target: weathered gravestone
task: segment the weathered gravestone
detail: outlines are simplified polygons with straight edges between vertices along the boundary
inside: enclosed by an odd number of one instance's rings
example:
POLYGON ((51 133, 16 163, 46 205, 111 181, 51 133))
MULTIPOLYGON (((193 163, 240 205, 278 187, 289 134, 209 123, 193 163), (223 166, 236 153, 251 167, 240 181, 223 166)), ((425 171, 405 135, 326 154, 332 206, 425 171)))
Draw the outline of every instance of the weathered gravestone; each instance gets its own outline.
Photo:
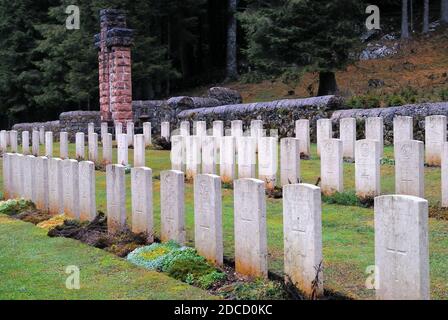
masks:
POLYGON ((344 188, 343 181, 343 166, 342 145, 342 141, 338 139, 330 139, 322 141, 321 152, 321 188, 324 195, 332 195, 337 192, 343 192, 344 188))
POLYGON ((142 134, 138 134, 134 136, 134 144, 133 142, 134 150, 134 167, 145 167, 146 165, 146 150, 145 146, 144 135, 142 134))
POLYGON ((365 139, 370 140, 375 140, 379 142, 380 150, 380 154, 382 158, 384 154, 384 122, 382 117, 370 117, 372 118, 367 118, 365 121, 365 139))
POLYGON ((411 196, 388 195, 375 198, 375 257, 376 273, 375 282, 377 299, 386 300, 411 300, 430 299, 430 294, 428 231, 428 202, 423 199, 411 196))
POLYGON ((96 192, 95 167, 95 163, 90 161, 84 161, 79 163, 79 199, 80 203, 79 208, 81 221, 93 221, 97 215, 96 206, 96 192))
POLYGON ((216 174, 215 149, 216 141, 217 138, 212 136, 207 136, 202 139, 202 174, 216 174))
POLYGON ((186 136, 185 140, 186 176, 187 180, 192 180, 196 175, 200 173, 201 159, 201 137, 197 136, 186 136))
POLYGON ((395 193, 402 195, 410 195, 423 198, 424 196, 424 142, 413 140, 403 142, 399 142, 395 144, 395 193))
POLYGON ((94 133, 91 133, 88 138, 88 160, 94 163, 98 162, 98 134, 94 133))
POLYGON ((300 145, 300 141, 295 138, 285 138, 281 140, 280 146, 281 162, 280 166, 281 176, 281 185, 284 186, 290 184, 300 183, 300 151, 299 153, 300 145))
POLYGON ((11 152, 16 153, 18 153, 18 132, 14 130, 10 131, 10 138, 11 152))
POLYGON ((185 161, 184 159, 185 155, 185 137, 180 135, 173 135, 171 138, 171 151, 170 155, 171 159, 171 169, 173 170, 184 171, 184 167, 185 161))
POLYGON ((372 199, 381 194, 381 188, 380 155, 380 147, 378 141, 374 140, 360 140, 356 142, 355 181, 356 193, 359 198, 366 199, 372 199))
POLYGON ((442 148, 447 139, 447 116, 431 116, 426 118, 425 125, 425 136, 426 158, 426 163, 431 166, 441 166, 441 158, 442 148))
POLYGON ((145 141, 145 147, 150 147, 148 146, 152 145, 152 126, 150 122, 147 122, 143 123, 143 133, 145 141))
POLYGON ((79 162, 80 161, 85 159, 85 134, 82 132, 78 132, 75 136, 76 154, 76 158, 79 162))
POLYGON ((180 124, 180 135, 183 136, 189 136, 190 134, 190 122, 188 121, 182 121, 180 124))
POLYGON ((48 172, 48 158, 44 157, 38 157, 34 160, 36 160, 36 166, 35 170, 36 178, 36 200, 35 204, 37 209, 41 210, 43 212, 48 212, 49 204, 49 195, 48 172))
POLYGON ((394 118, 393 123, 394 144, 405 141, 412 140, 413 140, 413 119, 412 117, 404 116, 398 116, 394 118))
POLYGON ((22 153, 25 155, 30 155, 30 135, 29 131, 23 131, 22 134, 22 153))
POLYGON ((46 132, 45 135, 45 155, 48 159, 49 158, 53 157, 53 133, 51 132, 46 132))
POLYGON ((79 211, 79 166, 78 161, 71 159, 63 160, 63 191, 64 195, 63 198, 64 214, 73 219, 79 219, 80 216, 79 211))
POLYGON ((52 215, 58 215, 64 213, 64 207, 63 178, 63 160, 56 158, 50 158, 48 164, 49 168, 48 172, 49 188, 49 213, 52 215))
POLYGON ((185 189, 184 182, 184 173, 179 171, 170 170, 161 172, 161 184, 160 188, 161 196, 161 240, 165 242, 173 240, 182 245, 185 244, 186 238, 185 224, 184 189, 185 189))
POLYGON ((340 138, 343 144, 343 158, 354 160, 355 158, 355 153, 356 131, 356 118, 345 118, 340 120, 340 138))
POLYGON ((127 122, 126 127, 126 131, 128 146, 133 146, 134 140, 134 123, 132 122, 127 122))
POLYGON ((103 143, 102 141, 103 146, 102 153, 102 161, 103 165, 107 165, 112 164, 113 160, 113 148, 112 146, 113 142, 113 138, 112 134, 108 133, 103 138, 103 143))
POLYGON ((256 138, 250 137, 240 137, 237 144, 238 146, 237 160, 238 164, 238 179, 247 178, 256 178, 256 138))
POLYGON ((35 168, 36 160, 34 156, 30 155, 25 157, 24 162, 23 172, 24 194, 24 198, 31 201, 35 202, 36 198, 36 187, 35 180, 36 182, 35 172, 35 168))
POLYGON ((163 138, 168 141, 170 140, 170 123, 168 122, 162 122, 161 125, 161 138, 163 138))
POLYGON ((61 132, 60 135, 60 157, 63 161, 64 160, 69 158, 68 139, 68 133, 66 132, 61 132))
POLYGON ((128 166, 129 162, 128 153, 127 136, 126 134, 122 134, 118 136, 117 151, 117 160, 118 164, 125 166, 128 166))
POLYGON ((232 183, 235 177, 235 137, 231 136, 221 137, 220 152, 221 156, 220 157, 220 174, 222 182, 227 183, 232 183))
POLYGON ((300 155, 304 157, 304 158, 308 158, 311 156, 310 147, 310 127, 309 120, 305 119, 300 119, 302 120, 297 120, 295 124, 295 129, 296 137, 300 142, 300 155))
POLYGON ((125 167, 119 164, 117 165, 108 165, 106 168, 107 204, 107 216, 108 232, 114 234, 126 227, 126 199, 125 176, 125 167))
POLYGON ((317 120, 316 128, 317 144, 317 155, 320 156, 322 147, 323 141, 328 140, 333 138, 332 121, 329 119, 321 119, 317 120))
POLYGON ((278 166, 278 142, 277 138, 273 137, 258 137, 258 175, 260 180, 264 181, 267 189, 274 189, 276 185, 278 166))
POLYGON ((234 186, 234 210, 235 254, 235 262, 236 272, 241 275, 255 277, 267 278, 268 272, 268 262, 266 215, 266 206, 264 182, 260 180, 252 179, 240 179, 235 181, 234 186))
POLYGON ((40 156, 39 155, 40 150, 39 137, 39 132, 35 130, 33 130, 32 133, 32 154, 36 157, 40 156))
POLYGON ((194 196, 195 246, 199 254, 203 256, 210 262, 219 266, 223 264, 223 245, 222 206, 221 183, 219 176, 206 174, 197 176, 194 183, 194 196))
POLYGON ((205 121, 197 121, 193 123, 194 127, 193 129, 195 135, 203 137, 207 135, 207 125, 205 121))
POLYGON ((132 231, 137 234, 140 233, 145 233, 147 238, 150 242, 154 240, 153 217, 152 170, 146 167, 140 167, 136 168, 132 168, 131 173, 132 204, 132 231))
POLYGON ((284 237, 284 261, 286 281, 291 283, 295 286, 310 299, 317 298, 323 295, 323 276, 322 233, 321 189, 315 186, 306 184, 293 184, 284 186, 283 193, 283 215, 284 237))

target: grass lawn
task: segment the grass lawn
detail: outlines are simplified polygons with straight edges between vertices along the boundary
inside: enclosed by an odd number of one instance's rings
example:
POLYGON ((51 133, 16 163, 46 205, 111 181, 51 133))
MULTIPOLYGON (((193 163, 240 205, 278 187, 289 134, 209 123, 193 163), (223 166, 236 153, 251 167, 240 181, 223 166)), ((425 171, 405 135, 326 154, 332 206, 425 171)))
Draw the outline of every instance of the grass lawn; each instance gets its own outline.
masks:
POLYGON ((149 271, 136 267, 126 261, 106 252, 67 238, 49 238, 44 230, 38 228, 31 224, 11 219, 3 215, 0 215, 0 271, 0 299, 147 299, 208 299, 213 298, 204 291, 182 283, 163 274, 149 271), (65 272, 67 266, 78 266, 80 270, 80 290, 68 290, 65 285, 68 276, 65 272))
MULTIPOLYGON (((368 275, 364 272, 367 267, 374 264, 374 245, 373 210, 357 207, 323 204, 323 243, 325 288, 346 296, 359 299, 369 299, 374 297, 374 291, 365 289, 365 282, 368 275)), ((448 272, 446 268, 448 261, 448 221, 430 219, 430 237, 431 293, 433 299, 448 299, 448 272)), ((282 214, 282 200, 267 199, 267 216, 269 255, 269 270, 281 274, 283 269, 283 237, 282 214)), ((233 239, 233 201, 232 190, 223 190, 224 253, 227 258, 233 259, 234 246, 233 239)), ((426 197, 430 202, 430 206, 437 206, 440 201, 440 168, 425 168, 426 197)), ((170 168, 169 151, 163 151, 147 150, 147 166, 153 169, 153 177, 159 176, 160 171, 170 168)), ((186 187, 186 214, 187 236, 189 244, 193 246, 194 242, 193 205, 193 187, 189 183, 186 187)), ((302 161, 302 177, 306 183, 315 183, 320 174, 320 163, 318 159, 314 158, 308 161, 302 161)), ((394 193, 394 167, 390 165, 383 165, 382 170, 382 191, 385 195, 394 193)), ((106 198, 105 173, 97 172, 97 205, 99 210, 106 211, 106 198)), ((154 178, 154 206, 155 231, 159 236, 160 224, 160 182, 154 178)), ((354 190, 354 164, 344 164, 345 190, 354 190)), ((127 175, 127 211, 130 218, 131 207, 130 188, 130 175, 127 175)), ((27 265, 32 258, 28 256, 14 262, 27 265)), ((387 146, 384 157, 393 158, 393 149, 387 146)), ((18 287, 25 279, 15 277, 14 281, 18 287)), ((11 234, 5 230, 0 233, 5 237, 10 240, 11 234)), ((59 145, 55 144, 54 148, 56 157, 58 155, 59 145)), ((74 145, 70 145, 70 154, 74 157, 74 145)), ((130 149, 129 157, 132 164, 133 152, 130 149)), ((4 259, 4 254, 0 254, 0 261, 4 259)), ((311 150, 315 155, 315 145, 311 150)))

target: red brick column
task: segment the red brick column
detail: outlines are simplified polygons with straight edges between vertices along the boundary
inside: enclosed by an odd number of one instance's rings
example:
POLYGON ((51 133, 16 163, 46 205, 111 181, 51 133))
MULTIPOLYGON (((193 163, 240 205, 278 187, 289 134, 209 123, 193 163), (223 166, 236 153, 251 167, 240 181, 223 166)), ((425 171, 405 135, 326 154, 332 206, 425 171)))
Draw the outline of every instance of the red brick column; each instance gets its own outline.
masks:
POLYGON ((131 62, 132 29, 126 29, 126 21, 124 13, 120 10, 107 9, 100 12, 101 26, 101 33, 96 36, 96 45, 99 50, 98 56, 99 66, 99 82, 100 108, 102 121, 117 122, 124 123, 128 121, 133 121, 132 104, 132 85, 131 62))

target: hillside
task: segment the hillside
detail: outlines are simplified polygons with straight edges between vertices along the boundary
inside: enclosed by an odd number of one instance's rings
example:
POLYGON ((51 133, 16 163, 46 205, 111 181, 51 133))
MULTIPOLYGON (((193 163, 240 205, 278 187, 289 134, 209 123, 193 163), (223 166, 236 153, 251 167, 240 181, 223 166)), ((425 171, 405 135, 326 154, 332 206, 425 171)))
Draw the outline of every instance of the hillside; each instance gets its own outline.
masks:
MULTIPOLYGON (((356 107, 367 107, 395 105, 400 103, 448 100, 448 34, 446 30, 439 30, 428 37, 416 35, 413 40, 406 43, 400 43, 396 40, 384 41, 383 44, 390 45, 394 43, 399 43, 399 51, 396 55, 386 58, 356 62, 348 66, 345 70, 337 72, 337 80, 341 94, 350 101, 357 100, 357 96, 362 96, 360 102, 367 101, 358 105, 354 102, 356 107)), ((314 96, 317 92, 318 86, 318 73, 307 73, 295 87, 284 84, 280 79, 258 83, 247 83, 237 82, 221 84, 240 91, 245 102, 253 102, 289 98, 294 98, 314 96)), ((185 93, 189 95, 202 95, 208 88, 202 87, 185 93)))

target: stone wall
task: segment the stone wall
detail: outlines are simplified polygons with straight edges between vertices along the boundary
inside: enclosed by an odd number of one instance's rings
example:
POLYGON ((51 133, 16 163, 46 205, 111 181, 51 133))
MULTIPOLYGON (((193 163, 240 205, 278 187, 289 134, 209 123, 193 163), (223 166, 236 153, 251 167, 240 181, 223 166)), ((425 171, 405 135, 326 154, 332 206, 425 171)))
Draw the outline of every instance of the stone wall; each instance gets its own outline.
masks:
POLYGON ((389 145, 393 143, 393 119, 397 116, 409 116, 414 118, 414 139, 424 141, 425 137, 425 117, 433 115, 443 115, 448 116, 448 102, 442 102, 438 103, 427 103, 410 105, 406 105, 398 107, 381 108, 373 109, 352 109, 335 111, 332 115, 333 127, 336 136, 338 136, 339 120, 343 118, 357 118, 357 129, 358 139, 364 139, 364 119, 370 117, 382 117, 384 120, 384 142, 389 145))
POLYGON ((58 119, 57 121, 41 122, 29 123, 25 123, 15 124, 12 128, 12 130, 14 130, 18 131, 18 138, 20 142, 21 140, 21 133, 24 131, 29 131, 30 133, 34 130, 39 130, 42 125, 45 129, 45 131, 52 131, 54 134, 54 139, 57 140, 59 139, 60 128, 60 122, 58 119))
POLYGON ((204 108, 182 111, 178 116, 179 120, 201 121, 206 121, 210 124, 216 120, 224 121, 225 127, 230 128, 231 120, 242 120, 244 125, 244 130, 248 130, 250 125, 250 120, 264 120, 264 128, 268 130, 273 129, 278 129, 280 137, 295 136, 295 120, 304 119, 309 119, 311 127, 311 139, 315 141, 316 123, 318 119, 330 117, 335 109, 340 109, 343 105, 343 99, 335 96, 324 96, 320 97, 301 99, 291 99, 268 102, 244 104, 237 104, 208 108, 204 108))
POLYGON ((73 111, 71 112, 67 112, 60 114, 60 126, 62 131, 68 132, 69 138, 70 141, 74 141, 77 132, 83 132, 87 134, 88 128, 88 123, 95 123, 95 132, 100 133, 101 129, 101 116, 99 111, 73 111))

